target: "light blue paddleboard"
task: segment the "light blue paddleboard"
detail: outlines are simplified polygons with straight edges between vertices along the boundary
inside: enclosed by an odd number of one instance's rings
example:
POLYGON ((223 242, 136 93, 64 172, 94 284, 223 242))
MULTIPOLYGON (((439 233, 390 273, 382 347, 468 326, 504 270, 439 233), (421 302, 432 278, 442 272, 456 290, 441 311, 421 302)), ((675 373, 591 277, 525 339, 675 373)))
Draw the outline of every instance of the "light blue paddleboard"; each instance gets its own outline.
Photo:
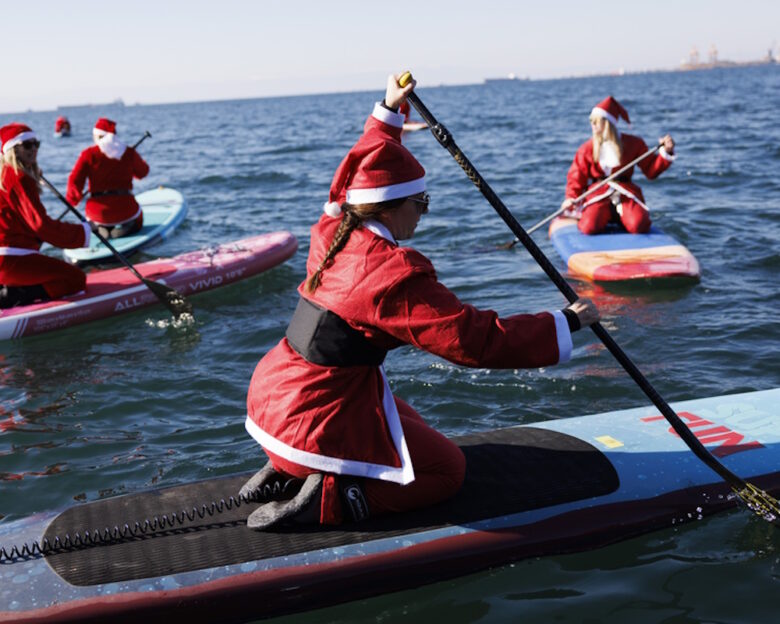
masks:
MULTIPOLYGON (((170 188, 160 187, 136 195, 136 199, 143 212, 144 220, 142 229, 133 235, 109 240, 115 249, 124 255, 128 256, 144 248, 157 243, 168 238, 173 231, 184 219, 187 213, 187 204, 180 192, 170 188)), ((73 264, 84 265, 111 261, 115 259, 113 254, 93 233, 89 247, 62 250, 65 259, 73 264)))

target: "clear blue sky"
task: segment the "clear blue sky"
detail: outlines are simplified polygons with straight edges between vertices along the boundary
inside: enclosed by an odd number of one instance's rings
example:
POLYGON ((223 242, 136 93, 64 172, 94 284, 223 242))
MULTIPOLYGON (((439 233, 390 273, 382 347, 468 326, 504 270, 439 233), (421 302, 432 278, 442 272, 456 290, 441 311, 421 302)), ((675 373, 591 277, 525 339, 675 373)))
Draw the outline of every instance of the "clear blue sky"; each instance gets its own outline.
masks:
POLYGON ((0 92, 0 112, 54 109, 57 105, 106 102, 121 97, 127 104, 219 99, 371 89, 381 89, 387 73, 410 67, 421 84, 461 84, 509 74, 538 78, 677 67, 694 45, 705 59, 711 45, 716 45, 721 59, 740 61, 758 59, 780 44, 780 0, 657 0, 653 2, 548 0, 530 2, 495 0, 346 1, 332 0, 134 0, 122 3, 105 0, 3 2, 0 18, 4 38, 2 72, 5 79, 0 92))

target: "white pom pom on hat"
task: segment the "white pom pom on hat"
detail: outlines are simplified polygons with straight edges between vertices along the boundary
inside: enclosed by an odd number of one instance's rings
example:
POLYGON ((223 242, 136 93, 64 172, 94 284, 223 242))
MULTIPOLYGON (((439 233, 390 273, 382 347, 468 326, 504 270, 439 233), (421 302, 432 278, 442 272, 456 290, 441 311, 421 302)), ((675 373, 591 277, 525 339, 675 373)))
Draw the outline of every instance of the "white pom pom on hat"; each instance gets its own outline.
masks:
POLYGON ((336 218, 340 216, 342 212, 340 204, 336 202, 328 202, 323 205, 323 210, 329 217, 336 218))

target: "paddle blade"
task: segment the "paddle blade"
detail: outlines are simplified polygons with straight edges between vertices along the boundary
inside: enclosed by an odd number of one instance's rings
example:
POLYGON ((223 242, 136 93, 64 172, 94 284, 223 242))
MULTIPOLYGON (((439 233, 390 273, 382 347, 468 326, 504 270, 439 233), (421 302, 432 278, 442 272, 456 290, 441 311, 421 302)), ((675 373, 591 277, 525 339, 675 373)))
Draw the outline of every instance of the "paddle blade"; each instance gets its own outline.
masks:
POLYGON ((496 246, 496 249, 501 250, 508 250, 514 248, 515 245, 519 242, 518 239, 514 239, 514 240, 507 243, 501 244, 496 246))
POLYGON ((745 483, 744 487, 739 488, 733 487, 732 489, 743 502, 753 511, 765 520, 776 523, 780 520, 780 506, 777 500, 764 491, 749 483, 745 483))
POLYGON ((192 314, 192 305, 177 291, 170 287, 148 279, 143 279, 144 284, 150 289, 171 312, 175 318, 179 318, 182 314, 192 314))

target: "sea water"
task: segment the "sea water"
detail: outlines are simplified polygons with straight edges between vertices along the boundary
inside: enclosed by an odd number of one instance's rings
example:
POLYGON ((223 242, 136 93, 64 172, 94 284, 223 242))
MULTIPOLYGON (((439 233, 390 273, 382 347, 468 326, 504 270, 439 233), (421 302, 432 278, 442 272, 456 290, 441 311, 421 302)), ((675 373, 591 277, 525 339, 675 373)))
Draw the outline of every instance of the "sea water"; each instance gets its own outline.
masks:
MULTIPOLYGON (((192 298, 195 323, 176 326, 162 307, 0 345, 0 523, 85 501, 260 468, 260 449, 244 430, 246 392, 255 363, 282 337, 304 275, 310 225, 320 216, 335 167, 358 136, 386 78, 377 75, 377 92, 168 105, 68 109, 73 136, 56 140, 51 134, 57 111, 0 116, 1 123, 19 120, 32 126, 43 140, 38 159, 48 179, 62 190, 80 151, 91 143, 91 128, 98 116, 116 118, 121 138, 132 144, 147 129, 154 135, 139 148, 152 170, 136 187, 138 191, 165 185, 180 190, 190 205, 188 218, 169 240, 133 260, 179 253, 281 228, 296 234, 301 248, 291 260, 259 277, 192 298)), ((588 115, 593 105, 611 93, 630 111, 631 130, 651 144, 668 132, 677 140, 677 161, 652 183, 636 173, 655 222, 689 248, 703 267, 700 284, 609 288, 571 279, 576 291, 598 303, 605 326, 667 402, 764 389, 780 385, 778 293, 780 234, 780 66, 431 88, 419 85, 419 95, 520 222, 528 227, 556 209, 563 198, 566 172, 576 149, 589 135, 588 115)), ((768 622, 776 619, 780 602, 780 537, 777 529, 748 512, 734 510, 584 553, 533 559, 454 580, 279 620, 286 622, 594 622, 768 622)), ((391 387, 441 432, 456 434, 645 405, 648 400, 589 331, 577 333, 572 362, 539 370, 473 371, 410 348, 394 350, 385 361, 391 387)), ((449 154, 424 130, 403 139, 426 168, 431 205, 411 244, 433 261, 441 281, 466 302, 504 314, 560 309, 566 302, 520 245, 509 251, 493 249, 513 237, 449 154)), ((545 253, 563 269, 542 228, 534 237, 545 253)), ((54 216, 63 209, 50 193, 43 199, 54 216)))

